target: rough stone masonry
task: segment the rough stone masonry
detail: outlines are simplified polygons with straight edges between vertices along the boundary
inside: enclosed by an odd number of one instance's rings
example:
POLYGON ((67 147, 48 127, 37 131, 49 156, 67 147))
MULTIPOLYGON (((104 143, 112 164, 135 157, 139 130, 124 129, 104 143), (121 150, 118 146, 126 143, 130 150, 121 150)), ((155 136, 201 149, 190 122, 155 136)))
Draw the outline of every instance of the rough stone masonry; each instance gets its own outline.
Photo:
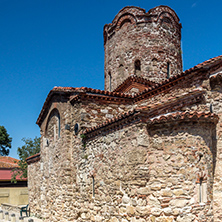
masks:
POLYGON ((104 25, 105 71, 105 90, 101 90, 84 87, 79 88, 67 87, 54 87, 49 93, 37 120, 41 134, 41 152, 28 158, 28 173, 29 201, 32 214, 50 222, 64 221, 143 222, 147 221, 154 222, 218 222, 222 220, 222 108, 222 56, 215 57, 197 65, 183 72, 182 65, 180 41, 181 37, 181 25, 175 12, 167 6, 159 6, 148 11, 132 6, 123 8, 115 17, 111 24, 104 25))

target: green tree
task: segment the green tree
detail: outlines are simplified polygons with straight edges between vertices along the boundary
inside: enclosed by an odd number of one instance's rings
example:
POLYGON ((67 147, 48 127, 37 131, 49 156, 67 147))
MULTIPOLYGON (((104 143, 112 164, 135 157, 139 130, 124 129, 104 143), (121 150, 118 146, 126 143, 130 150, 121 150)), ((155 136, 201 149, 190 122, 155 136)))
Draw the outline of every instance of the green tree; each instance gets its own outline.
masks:
POLYGON ((27 165, 26 158, 40 152, 40 137, 35 137, 33 140, 29 138, 28 139, 24 138, 22 140, 25 144, 20 148, 19 146, 17 152, 18 154, 20 159, 18 163, 18 165, 19 167, 12 170, 13 174, 12 175, 11 182, 17 183, 16 178, 19 174, 19 177, 20 179, 25 178, 27 178, 27 165))
POLYGON ((7 132, 7 131, 4 126, 0 126, 0 156, 5 156, 9 155, 9 153, 11 146, 12 139, 7 132))

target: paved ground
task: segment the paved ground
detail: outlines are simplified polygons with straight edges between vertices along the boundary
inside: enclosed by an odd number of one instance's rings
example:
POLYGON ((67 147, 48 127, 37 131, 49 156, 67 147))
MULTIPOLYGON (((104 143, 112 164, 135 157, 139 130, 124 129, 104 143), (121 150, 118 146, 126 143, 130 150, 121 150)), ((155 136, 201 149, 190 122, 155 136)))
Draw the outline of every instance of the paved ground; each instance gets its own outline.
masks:
MULTIPOLYGON (((20 213, 17 211, 11 211, 13 210, 9 211, 3 210, 3 215, 4 219, 0 219, 0 222, 11 222, 11 215, 14 214, 15 214, 16 222, 19 222, 20 213), (5 212, 8 212, 9 214, 9 220, 5 220, 5 212)), ((33 217, 24 217, 24 221, 23 219, 24 222, 28 222, 29 219, 33 219, 33 222, 43 222, 43 220, 33 217)), ((2 210, 1 208, 0 206, 0 210, 2 210)), ((23 215, 24 216, 25 216, 24 212, 23 215)))

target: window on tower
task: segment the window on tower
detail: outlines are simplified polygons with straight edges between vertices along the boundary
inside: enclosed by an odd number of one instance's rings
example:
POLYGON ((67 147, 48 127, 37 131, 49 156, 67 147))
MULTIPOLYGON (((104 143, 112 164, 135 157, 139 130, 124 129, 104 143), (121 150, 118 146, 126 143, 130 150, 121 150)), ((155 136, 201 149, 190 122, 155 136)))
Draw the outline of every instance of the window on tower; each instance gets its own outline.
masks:
POLYGON ((167 62, 167 79, 171 78, 170 77, 170 64, 171 63, 167 62))
POLYGON ((136 60, 134 64, 135 71, 135 75, 139 74, 137 73, 141 71, 141 64, 140 60, 136 60))

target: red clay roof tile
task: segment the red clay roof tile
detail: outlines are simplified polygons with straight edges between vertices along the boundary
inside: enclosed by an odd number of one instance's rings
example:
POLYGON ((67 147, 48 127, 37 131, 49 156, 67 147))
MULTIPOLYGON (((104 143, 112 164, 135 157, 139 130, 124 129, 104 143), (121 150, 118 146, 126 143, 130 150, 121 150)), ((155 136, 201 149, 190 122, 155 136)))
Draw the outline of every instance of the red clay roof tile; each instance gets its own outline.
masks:
POLYGON ((19 160, 8 156, 0 156, 0 168, 14 168, 18 167, 18 164, 17 164, 19 160))
MULTIPOLYGON (((174 82, 177 84, 179 79, 191 74, 192 74, 196 71, 199 71, 203 69, 207 69, 211 66, 217 65, 220 63, 222 67, 222 55, 221 55, 214 58, 208 60, 195 66, 194 67, 187 70, 162 82, 163 83, 158 83, 144 90, 143 92, 132 95, 116 92, 112 92, 84 87, 77 88, 71 87, 54 87, 49 93, 46 99, 39 116, 36 123, 40 126, 45 111, 52 96, 56 93, 62 93, 60 92, 69 93, 81 93, 92 94, 92 96, 102 96, 103 98, 108 97, 114 101, 118 99, 127 99, 132 102, 136 102, 154 95, 160 93, 167 88, 173 87, 170 84, 174 82), (114 99, 115 96, 115 100, 114 99)), ((143 81, 141 77, 137 77, 137 81, 139 78, 142 82, 143 81)))

